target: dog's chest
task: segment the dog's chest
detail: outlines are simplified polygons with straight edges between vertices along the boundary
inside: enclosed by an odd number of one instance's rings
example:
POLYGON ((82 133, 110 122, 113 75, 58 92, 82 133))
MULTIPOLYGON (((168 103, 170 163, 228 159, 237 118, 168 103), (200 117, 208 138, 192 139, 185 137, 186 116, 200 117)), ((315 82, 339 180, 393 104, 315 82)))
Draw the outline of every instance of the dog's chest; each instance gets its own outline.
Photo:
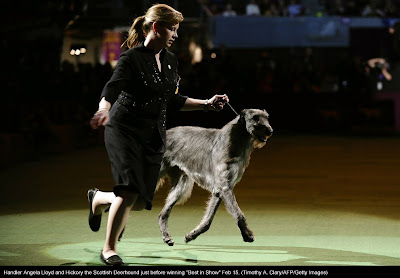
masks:
POLYGON ((227 179, 227 182, 233 186, 240 181, 248 164, 248 160, 243 160, 243 157, 239 158, 234 158, 229 161, 226 165, 226 175, 222 175, 227 179))

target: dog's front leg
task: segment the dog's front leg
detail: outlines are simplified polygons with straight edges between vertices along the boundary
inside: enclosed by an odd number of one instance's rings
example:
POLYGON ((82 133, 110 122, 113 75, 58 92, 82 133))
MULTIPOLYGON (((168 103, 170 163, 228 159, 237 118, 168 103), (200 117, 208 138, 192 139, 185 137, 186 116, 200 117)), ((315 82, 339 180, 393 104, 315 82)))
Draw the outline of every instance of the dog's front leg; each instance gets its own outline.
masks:
POLYGON ((178 201, 181 196, 182 192, 179 188, 183 187, 178 185, 174 187, 173 187, 167 197, 166 202, 163 208, 158 217, 158 219, 160 230, 162 234, 163 241, 170 246, 174 246, 174 241, 172 238, 168 229, 168 219, 170 215, 172 209, 178 201))
POLYGON ((170 215, 171 211, 175 204, 179 203, 180 201, 185 200, 189 197, 193 188, 193 181, 186 175, 177 168, 175 168, 175 172, 172 171, 170 172, 171 184, 172 187, 168 195, 164 206, 158 217, 159 225, 162 235, 163 241, 170 246, 174 246, 174 241, 172 238, 168 229, 168 219, 170 215))
POLYGON ((160 230, 162 234, 162 238, 164 242, 170 246, 174 246, 174 241, 172 238, 168 229, 168 219, 172 209, 175 204, 177 200, 169 200, 164 206, 158 217, 158 219, 160 230))
POLYGON ((185 236, 185 241, 186 243, 190 241, 194 240, 201 234, 207 231, 210 227, 216 212, 221 202, 221 198, 215 195, 212 195, 208 203, 207 207, 206 212, 201 222, 198 226, 185 236))
POLYGON ((227 211, 237 220, 237 224, 241 232, 244 241, 247 242, 253 242, 255 238, 253 232, 248 228, 245 216, 241 210, 238 205, 232 189, 226 189, 221 192, 223 200, 224 200, 227 211))

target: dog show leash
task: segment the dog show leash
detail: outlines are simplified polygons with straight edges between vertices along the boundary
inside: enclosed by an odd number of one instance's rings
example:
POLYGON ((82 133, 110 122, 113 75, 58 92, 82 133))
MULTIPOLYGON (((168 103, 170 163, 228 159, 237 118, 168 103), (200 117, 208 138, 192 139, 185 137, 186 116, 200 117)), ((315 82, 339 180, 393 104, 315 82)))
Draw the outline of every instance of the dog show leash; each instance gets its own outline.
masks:
MULTIPOLYGON (((177 81, 175 94, 177 94, 179 89, 179 85, 181 78, 182 77, 178 76, 178 81, 177 81)), ((240 116, 239 115, 235 110, 230 104, 229 102, 225 102, 236 115, 236 116, 240 116)), ((213 104, 211 105, 214 106, 215 109, 215 106, 213 104)), ((220 100, 215 101, 217 102, 220 100)))
MULTIPOLYGON (((231 105, 229 102, 226 102, 222 100, 222 97, 221 99, 216 101, 216 103, 219 102, 223 102, 229 106, 232 111, 237 115, 235 116, 239 116, 239 115, 231 105)), ((213 106, 215 107, 214 104, 213 106)))
POLYGON ((238 116, 239 115, 235 110, 230 104, 231 103, 227 102, 226 103, 234 113, 238 116))

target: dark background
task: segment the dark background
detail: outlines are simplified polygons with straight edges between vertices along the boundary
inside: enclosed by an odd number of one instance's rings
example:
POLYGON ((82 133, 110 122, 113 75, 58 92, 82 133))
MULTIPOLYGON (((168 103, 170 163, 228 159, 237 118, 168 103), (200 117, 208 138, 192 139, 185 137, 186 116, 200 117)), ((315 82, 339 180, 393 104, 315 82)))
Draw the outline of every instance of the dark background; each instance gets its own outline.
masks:
MULTIPOLYGON (((101 90, 112 74, 112 65, 99 63, 95 65, 80 64, 76 67, 61 59, 62 43, 66 32, 74 32, 84 38, 101 34, 104 29, 124 25, 129 26, 135 16, 142 15, 151 4, 156 2, 179 6, 185 17, 185 22, 181 24, 177 44, 171 49, 179 58, 182 94, 197 98, 209 98, 216 93, 229 95, 231 105, 237 111, 246 108, 265 108, 270 114, 275 133, 296 134, 339 134, 349 136, 398 136, 394 126, 394 103, 390 100, 384 101, 375 99, 377 81, 383 81, 383 87, 393 91, 400 89, 397 74, 400 70, 398 50, 393 35, 389 34, 388 28, 351 29, 350 46, 345 48, 274 48, 230 49, 222 47, 216 49, 203 47, 204 58, 201 63, 192 66, 187 49, 187 36, 202 32, 207 29, 209 16, 204 10, 205 6, 217 3, 221 11, 226 1, 156 1, 75 1, 64 1, 13 1, 2 4, 0 52, 3 70, 1 76, 2 127, 0 133, 1 166, 5 167, 25 161, 36 160, 44 156, 95 146, 102 143, 102 130, 92 131, 89 126, 90 117, 96 111, 101 90), (365 62, 372 57, 383 57, 388 60, 393 78, 391 82, 380 80, 379 73, 365 75, 365 62), (216 53, 216 58, 211 58, 212 53, 216 53)), ((168 125, 196 125, 208 127, 220 127, 236 116, 227 106, 222 112, 188 112, 170 113, 168 125)), ((371 1, 346 1, 357 4, 345 16, 360 16, 361 9, 371 1)), ((320 1, 323 5, 325 15, 335 14, 330 1, 320 1)), ((231 1, 239 14, 244 12, 245 1, 231 1)), ((380 1, 382 9, 385 1, 380 1)))

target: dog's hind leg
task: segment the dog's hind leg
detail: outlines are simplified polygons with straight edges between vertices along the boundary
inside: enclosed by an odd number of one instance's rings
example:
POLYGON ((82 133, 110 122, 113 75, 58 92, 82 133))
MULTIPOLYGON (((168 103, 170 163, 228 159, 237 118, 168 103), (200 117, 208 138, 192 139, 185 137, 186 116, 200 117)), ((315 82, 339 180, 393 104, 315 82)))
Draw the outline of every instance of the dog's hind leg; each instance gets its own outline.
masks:
POLYGON ((214 195, 212 195, 208 203, 207 207, 206 212, 201 222, 198 226, 185 236, 185 241, 186 243, 196 239, 199 235, 205 232, 210 228, 212 221, 219 206, 222 200, 218 197, 214 195))
POLYGON ((231 189, 227 189, 229 190, 223 190, 221 193, 223 199, 227 210, 237 221, 237 224, 241 232, 244 241, 247 242, 253 242, 255 238, 253 232, 248 228, 245 216, 239 207, 233 192, 231 189))
POLYGON ((177 168, 169 173, 171 184, 171 189, 168 195, 164 206, 158 217, 159 226, 162 234, 163 241, 170 246, 174 246, 174 241, 172 238, 168 229, 168 219, 170 215, 171 211, 175 204, 184 202, 190 197, 192 189, 194 184, 193 180, 188 177, 185 173, 177 168))

